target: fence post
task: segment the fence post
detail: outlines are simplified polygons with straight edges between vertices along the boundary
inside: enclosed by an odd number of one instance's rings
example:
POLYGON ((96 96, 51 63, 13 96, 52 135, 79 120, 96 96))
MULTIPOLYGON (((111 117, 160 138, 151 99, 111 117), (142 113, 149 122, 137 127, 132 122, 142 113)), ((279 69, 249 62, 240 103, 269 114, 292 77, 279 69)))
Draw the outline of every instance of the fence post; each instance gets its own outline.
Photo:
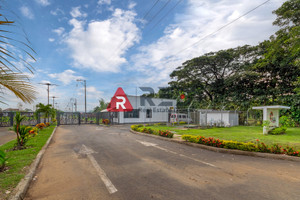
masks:
POLYGON ((37 124, 41 123, 40 120, 40 112, 38 112, 37 117, 37 124))
POLYGON ((81 115, 79 111, 78 114, 78 125, 81 125, 81 115))
POLYGON ((10 122, 10 126, 13 126, 14 121, 13 117, 14 119, 14 113, 13 112, 9 112, 10 122))
POLYGON ((100 112, 96 112, 96 124, 99 125, 100 117, 100 112))
POLYGON ((60 126, 60 112, 58 111, 56 112, 57 126, 60 126))

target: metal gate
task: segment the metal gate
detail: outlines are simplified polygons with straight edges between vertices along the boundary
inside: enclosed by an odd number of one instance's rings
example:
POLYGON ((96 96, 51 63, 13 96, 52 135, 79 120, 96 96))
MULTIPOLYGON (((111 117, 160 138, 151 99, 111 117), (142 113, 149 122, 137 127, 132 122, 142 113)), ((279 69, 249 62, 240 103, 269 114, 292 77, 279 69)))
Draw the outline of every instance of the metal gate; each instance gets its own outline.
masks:
MULTIPOLYGON (((23 116, 25 116, 25 118, 21 123, 21 125, 32 126, 34 126, 39 123, 43 122, 44 123, 53 121, 51 117, 44 118, 44 113, 36 113, 36 114, 33 112, 21 112, 19 113, 23 116)), ((9 127, 14 125, 14 118, 16 114, 16 112, 0 112, 0 127, 9 127)))
POLYGON ((102 113, 100 112, 94 113, 90 113, 70 112, 57 112, 57 116, 56 114, 57 120, 57 125, 74 125, 91 124, 95 124, 100 125, 98 124, 102 123, 102 119, 109 119, 110 123, 113 124, 118 124, 118 120, 119 121, 116 117, 117 116, 116 113, 110 113, 106 112, 102 113))

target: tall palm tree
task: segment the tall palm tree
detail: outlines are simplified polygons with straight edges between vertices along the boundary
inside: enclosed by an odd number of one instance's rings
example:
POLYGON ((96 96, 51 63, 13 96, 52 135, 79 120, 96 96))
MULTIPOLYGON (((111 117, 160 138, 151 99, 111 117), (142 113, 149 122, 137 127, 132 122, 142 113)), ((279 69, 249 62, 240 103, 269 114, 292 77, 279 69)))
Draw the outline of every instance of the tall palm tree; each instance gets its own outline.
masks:
MULTIPOLYGON (((12 92, 25 103, 32 103, 35 98, 36 93, 34 87, 30 82, 28 77, 20 69, 16 63, 21 63, 29 72, 33 74, 34 69, 29 62, 24 59, 19 54, 15 54, 16 50, 27 56, 34 61, 35 59, 29 52, 35 53, 31 47, 29 42, 26 37, 27 42, 25 42, 12 38, 11 35, 18 35, 13 32, 10 29, 14 23, 14 21, 10 21, 2 14, 3 10, 1 8, 0 13, 0 89, 6 88, 8 90, 12 92)), ((3 97, 0 95, 1 99, 3 97)))

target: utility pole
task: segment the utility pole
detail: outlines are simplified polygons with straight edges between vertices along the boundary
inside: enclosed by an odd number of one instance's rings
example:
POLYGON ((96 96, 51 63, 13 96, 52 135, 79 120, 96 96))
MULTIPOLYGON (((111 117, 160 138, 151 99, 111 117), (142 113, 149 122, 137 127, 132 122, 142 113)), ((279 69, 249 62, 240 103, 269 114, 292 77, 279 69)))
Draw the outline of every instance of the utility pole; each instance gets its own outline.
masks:
POLYGON ((85 94, 85 120, 87 123, 87 116, 86 118, 87 108, 87 104, 86 95, 87 97, 86 92, 86 80, 81 79, 77 79, 76 81, 81 82, 83 82, 84 86, 85 94))
POLYGON ((47 87, 48 99, 48 104, 46 105, 49 105, 49 92, 50 90, 49 86, 53 86, 51 85, 55 86, 59 86, 58 85, 49 83, 38 83, 42 85, 46 85, 49 87, 47 87))
POLYGON ((54 96, 50 97, 53 98, 53 105, 52 103, 54 109, 54 104, 55 106, 54 102, 54 99, 59 97, 54 96))

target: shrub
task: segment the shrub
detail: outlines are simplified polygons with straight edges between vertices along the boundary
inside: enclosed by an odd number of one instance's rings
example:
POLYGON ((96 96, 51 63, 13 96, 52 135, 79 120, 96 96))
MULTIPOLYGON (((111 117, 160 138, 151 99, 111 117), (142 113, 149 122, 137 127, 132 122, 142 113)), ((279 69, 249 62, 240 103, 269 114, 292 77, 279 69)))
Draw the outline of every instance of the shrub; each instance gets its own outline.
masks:
POLYGON ((131 125, 131 129, 135 131, 137 131, 138 128, 143 127, 143 125, 131 125))
POLYGON ((180 121, 179 124, 184 125, 182 124, 186 124, 188 123, 184 121, 180 121))
POLYGON ((257 151, 260 152, 270 153, 271 151, 271 150, 267 145, 262 142, 259 142, 257 139, 258 142, 257 147, 257 151))
POLYGON ((279 120, 280 125, 286 127, 295 127, 295 123, 293 119, 289 116, 290 117, 285 116, 281 116, 279 120))
POLYGON ((150 128, 145 128, 147 127, 143 128, 143 131, 142 132, 150 134, 153 134, 154 132, 154 130, 150 128))
POLYGON ((210 137, 211 138, 206 138, 202 136, 201 136, 182 135, 182 139, 191 142, 196 143, 223 148, 232 149, 236 149, 246 151, 251 151, 269 153, 282 154, 286 154, 292 156, 300 156, 299 152, 295 150, 291 147, 282 148, 279 144, 274 144, 271 146, 269 146, 261 142, 257 139, 257 143, 256 144, 251 142, 245 143, 246 142, 229 141, 221 140, 210 137))
POLYGON ((284 153, 291 156, 300 156, 298 151, 295 151, 293 147, 291 147, 287 146, 284 150, 283 148, 284 153))
POLYGON ((175 135, 171 132, 167 130, 160 130, 159 129, 158 134, 163 137, 173 138, 173 135, 175 135))
POLYGON ((6 155, 4 151, 0 150, 0 172, 4 171, 5 169, 7 159, 6 155))
POLYGON ((233 141, 223 141, 224 143, 224 148, 231 149, 235 149, 247 151, 256 151, 257 149, 256 145, 254 143, 248 142, 248 143, 233 141))
POLYGON ((160 131, 162 130, 157 131, 153 129, 146 127, 142 125, 131 125, 131 129, 138 132, 142 132, 144 133, 157 135, 165 137, 172 138, 174 134, 169 131, 160 131))
POLYGON ((45 127, 47 126, 43 123, 40 123, 35 126, 40 130, 41 130, 45 127))
POLYGON ((285 134, 287 129, 288 128, 281 126, 283 127, 278 127, 273 129, 269 131, 268 130, 268 134, 273 135, 278 135, 285 134))
POLYGON ((51 126, 50 125, 50 123, 48 122, 44 125, 47 127, 51 126))
POLYGON ((110 123, 109 119, 102 119, 102 123, 106 125, 108 125, 110 123))

